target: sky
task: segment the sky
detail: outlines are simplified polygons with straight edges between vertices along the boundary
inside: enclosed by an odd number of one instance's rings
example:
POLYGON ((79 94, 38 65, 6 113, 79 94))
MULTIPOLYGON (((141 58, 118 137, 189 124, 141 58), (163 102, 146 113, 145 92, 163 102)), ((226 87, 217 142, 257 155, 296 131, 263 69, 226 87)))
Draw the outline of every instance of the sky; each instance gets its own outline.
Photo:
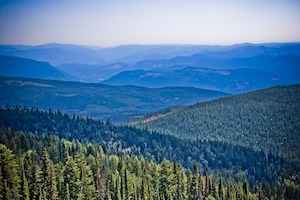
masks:
POLYGON ((0 44, 12 44, 35 45, 51 43, 77 44, 107 47, 128 44, 191 44, 220 45, 235 44, 249 42, 254 43, 277 42, 300 42, 300 0, 0 0, 0 44))

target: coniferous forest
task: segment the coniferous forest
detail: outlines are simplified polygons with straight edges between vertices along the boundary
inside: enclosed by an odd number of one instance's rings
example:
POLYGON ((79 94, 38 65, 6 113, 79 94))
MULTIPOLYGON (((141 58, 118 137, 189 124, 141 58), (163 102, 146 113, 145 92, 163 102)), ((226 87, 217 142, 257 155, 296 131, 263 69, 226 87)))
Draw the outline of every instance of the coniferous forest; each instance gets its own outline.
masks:
POLYGON ((128 1, 114 0, 39 1, 1 0, 0 5, 0 200, 300 200, 300 0, 263 1, 255 0, 230 0, 226 1, 194 0, 185 1, 175 0, 132 0, 128 1))
MULTIPOLYGON (((198 163, 194 162, 192 169, 184 169, 177 162, 175 156, 172 162, 165 159, 158 163, 154 160, 148 160, 143 157, 131 156, 119 156, 112 154, 105 153, 101 146, 89 143, 83 143, 61 139, 57 136, 45 135, 35 135, 31 133, 14 132, 10 129, 2 129, 1 133, 11 140, 8 145, 15 149, 18 153, 16 156, 10 148, 3 144, 0 145, 1 166, 1 173, 0 175, 1 185, 0 189, 1 199, 98 199, 192 199, 268 199, 262 190, 262 186, 255 186, 251 191, 246 179, 236 182, 230 178, 225 180, 221 175, 217 176, 210 176, 206 174, 202 174, 198 167, 198 163), (19 142, 23 143, 23 146, 15 146, 19 142), (30 146, 29 150, 26 149, 30 146)), ((283 199, 283 195, 288 199, 298 199, 299 190, 292 184, 286 187, 283 192, 279 187, 275 194, 271 195, 272 200, 276 195, 276 199, 283 199)))
POLYGON ((264 151, 257 151, 250 148, 214 141, 191 141, 125 126, 115 126, 108 122, 103 122, 74 115, 70 116, 57 111, 50 110, 44 111, 39 109, 7 105, 5 108, 0 108, 1 135, 0 139, 1 147, 1 188, 2 199, 192 199, 299 199, 299 165, 298 161, 264 151))

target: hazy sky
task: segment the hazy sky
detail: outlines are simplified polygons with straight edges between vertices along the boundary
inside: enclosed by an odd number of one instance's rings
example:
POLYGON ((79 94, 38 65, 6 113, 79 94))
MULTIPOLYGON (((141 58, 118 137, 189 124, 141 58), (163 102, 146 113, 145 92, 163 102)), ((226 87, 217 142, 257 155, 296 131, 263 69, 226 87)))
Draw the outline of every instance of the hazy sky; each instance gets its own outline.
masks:
POLYGON ((229 44, 249 42, 255 43, 270 42, 287 42, 300 41, 300 0, 47 0, 0 0, 0 44, 19 44, 34 45, 53 42, 91 45, 98 46, 114 46, 122 44, 229 44))

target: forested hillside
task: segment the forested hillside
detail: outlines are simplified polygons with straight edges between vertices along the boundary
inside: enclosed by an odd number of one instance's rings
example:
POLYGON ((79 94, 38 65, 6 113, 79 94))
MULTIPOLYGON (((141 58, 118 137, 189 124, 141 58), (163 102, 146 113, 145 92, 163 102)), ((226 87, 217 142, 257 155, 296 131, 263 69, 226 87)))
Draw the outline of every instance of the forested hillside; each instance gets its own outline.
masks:
POLYGON ((75 81, 80 79, 78 79, 60 70, 46 62, 41 62, 29 59, 11 56, 6 56, 0 55, 0 76, 15 77, 37 78, 43 79, 54 80, 75 81))
MULTIPOLYGON (((69 141, 56 136, 46 135, 35 135, 31 133, 14 132, 9 129, 1 129, 1 138, 10 138, 6 145, 0 143, 0 199, 21 199, 40 200, 77 199, 94 200, 98 199, 113 200, 122 200, 133 199, 137 200, 148 199, 158 200, 163 199, 169 200, 174 199, 181 200, 186 199, 190 200, 201 199, 244 199, 253 200, 264 199, 267 194, 262 191, 263 186, 255 186, 252 190, 245 179, 235 182, 231 179, 226 180, 221 176, 211 176, 203 174, 199 171, 197 162, 194 162, 193 168, 186 170, 177 163, 175 158, 172 163, 165 159, 158 163, 154 160, 147 160, 142 157, 130 156, 119 156, 105 153, 101 146, 89 143, 81 143, 77 141, 69 141), (20 142, 22 144, 14 146, 20 142)), ((277 199, 298 199, 299 190, 286 181, 285 189, 279 188, 271 191, 275 194, 269 194, 271 199, 277 197, 277 199)))
MULTIPOLYGON (((287 188, 281 185, 286 183, 294 184, 296 189, 299 182, 299 173, 300 167, 299 163, 289 159, 284 158, 270 152, 256 151, 250 148, 229 144, 224 142, 204 141, 199 140, 195 141, 182 140, 172 136, 168 136, 137 129, 132 127, 122 126, 115 126, 107 122, 103 122, 77 116, 70 116, 57 111, 42 111, 37 109, 20 107, 8 107, 0 109, 0 127, 4 127, 1 134, 0 143, 6 144, 18 154, 22 154, 24 151, 19 149, 30 150, 34 146, 31 138, 41 137, 37 135, 42 135, 40 145, 44 144, 48 146, 52 144, 56 144, 51 135, 56 135, 60 138, 76 141, 87 142, 91 142, 95 144, 101 144, 103 151, 108 154, 114 153, 120 156, 130 155, 131 156, 142 156, 149 161, 154 159, 159 163, 165 158, 172 161, 175 155, 176 159, 183 167, 191 169, 194 165, 193 160, 197 161, 200 170, 203 175, 210 175, 218 176, 220 173, 226 181, 230 177, 238 182, 247 179, 252 189, 254 185, 262 184, 262 190, 269 196, 278 191, 280 193, 284 192, 287 188), (16 131, 22 131, 20 136, 16 133, 16 131)), ((48 150, 54 162, 58 162, 62 159, 61 146, 48 147, 48 150)), ((36 147, 40 156, 44 146, 36 147)), ((77 145, 71 145, 75 150, 77 145)))
POLYGON ((185 108, 174 110, 165 114, 151 117, 135 125, 140 128, 146 128, 149 130, 158 132, 162 134, 172 135, 181 138, 196 140, 223 141, 228 143, 250 147, 258 150, 262 149, 269 152, 276 152, 285 156, 298 160, 300 159, 300 151, 299 147, 300 139, 300 85, 293 85, 289 86, 276 87, 249 93, 223 98, 207 102, 197 104, 185 108))
POLYGON ((243 93, 248 91, 252 91, 273 86, 289 84, 289 82, 271 73, 255 69, 227 69, 219 70, 197 67, 190 67, 179 65, 181 66, 173 66, 166 69, 158 69, 150 71, 140 70, 125 71, 116 75, 109 79, 101 82, 105 84, 118 86, 125 85, 133 85, 145 87, 155 87, 178 86, 187 86, 206 89, 211 89, 231 93, 243 93))
POLYGON ((142 87, 128 86, 117 87, 100 84, 89 84, 77 82, 72 82, 56 81, 33 79, 0 77, 0 105, 5 106, 7 102, 13 105, 18 105, 36 107, 42 109, 58 109, 66 113, 73 114, 73 113, 104 120, 108 120, 115 123, 120 122, 128 122, 138 116, 142 116, 147 113, 153 112, 170 106, 189 105, 201 101, 205 101, 230 95, 227 93, 216 91, 185 87, 146 88, 142 87))

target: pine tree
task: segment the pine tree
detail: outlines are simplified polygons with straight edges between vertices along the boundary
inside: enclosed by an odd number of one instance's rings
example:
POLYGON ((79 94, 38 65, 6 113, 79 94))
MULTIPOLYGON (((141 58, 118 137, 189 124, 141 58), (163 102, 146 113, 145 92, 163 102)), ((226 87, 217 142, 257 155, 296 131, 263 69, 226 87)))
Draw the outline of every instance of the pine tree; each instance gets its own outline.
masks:
POLYGON ((118 200, 122 200, 121 187, 121 179, 118 173, 116 181, 116 192, 117 194, 116 199, 118 200))
POLYGON ((187 193, 186 195, 187 185, 187 179, 185 174, 182 168, 181 169, 179 165, 178 164, 179 172, 179 184, 178 191, 179 189, 178 195, 179 193, 179 198, 177 199, 182 200, 186 199, 187 193))
POLYGON ((187 174, 187 197, 189 200, 193 200, 192 193, 192 182, 193 176, 191 171, 189 170, 191 169, 188 169, 187 174))
POLYGON ((248 183, 245 179, 243 183, 243 184, 242 188, 243 186, 244 200, 248 200, 249 198, 249 188, 248 183))
POLYGON ((229 179, 228 184, 227 182, 226 196, 226 200, 236 200, 236 193, 234 185, 232 179, 229 179))
POLYGON ((58 198, 57 183, 56 179, 55 170, 52 162, 46 149, 44 149, 42 157, 41 176, 40 175, 41 184, 41 188, 43 192, 43 195, 46 199, 51 200, 57 200, 58 198))
POLYGON ((153 199, 160 199, 159 196, 159 189, 160 179, 159 164, 158 166, 155 162, 151 162, 150 165, 151 165, 150 176, 152 177, 150 181, 153 191, 153 199))
POLYGON ((191 198, 197 200, 195 199, 199 199, 200 194, 199 193, 199 176, 200 178, 198 164, 195 160, 194 162, 194 164, 193 175, 191 185, 191 198))
POLYGON ((175 200, 178 200, 180 195, 179 192, 180 192, 179 188, 180 176, 178 170, 179 172, 179 169, 177 165, 176 159, 176 155, 175 154, 173 161, 173 171, 174 177, 175 189, 176 193, 174 197, 175 200))
POLYGON ((67 192, 69 192, 70 199, 76 199, 79 197, 80 191, 80 173, 76 163, 75 162, 71 156, 67 155, 66 154, 65 161, 65 166, 63 174, 64 179, 63 196, 65 198, 67 198, 67 192))
POLYGON ((219 175, 218 191, 218 195, 220 200, 224 200, 224 191, 222 179, 221 175, 219 175))
POLYGON ((218 193, 216 181, 216 179, 213 175, 211 182, 211 186, 210 190, 211 192, 211 196, 217 199, 218 199, 219 196, 218 193))
POLYGON ((124 182, 125 174, 125 162, 123 157, 121 157, 118 164, 118 170, 120 177, 120 189, 121 199, 124 200, 125 200, 125 186, 124 182))
POLYGON ((6 145, 0 144, 0 160, 1 180, 2 192, 3 199, 12 199, 16 200, 20 199, 20 177, 18 173, 18 165, 16 161, 15 156, 10 149, 7 148, 6 145))
POLYGON ((125 169, 124 174, 124 178, 125 192, 125 200, 130 199, 129 194, 129 185, 128 176, 128 172, 126 168, 125 169))
POLYGON ((241 185, 236 185, 236 199, 241 200, 243 200, 243 190, 241 185))
POLYGON ((200 175, 199 178, 198 191, 199 195, 199 199, 202 200, 205 198, 205 182, 204 178, 200 175))
POLYGON ((81 153, 76 155, 75 160, 79 170, 80 188, 79 199, 94 200, 97 192, 95 186, 93 175, 93 173, 89 166, 87 165, 86 160, 83 154, 81 153))
POLYGON ((28 182, 29 198, 33 200, 38 199, 38 198, 40 190, 39 182, 40 184, 39 176, 40 172, 36 163, 33 158, 33 151, 30 150, 25 153, 24 158, 23 166, 25 176, 26 176, 28 182))
POLYGON ((149 198, 147 188, 147 179, 145 174, 143 174, 142 177, 141 193, 141 199, 143 200, 147 200, 149 198))
POLYGON ((205 195, 203 196, 207 197, 208 197, 208 196, 210 193, 210 178, 207 174, 206 176, 205 181, 205 195))
POLYGON ((165 159, 164 159, 161 164, 161 175, 160 188, 160 192, 161 196, 164 196, 166 200, 170 200, 173 198, 175 190, 174 185, 175 185, 174 180, 174 176, 171 164, 170 163, 170 162, 165 159))
POLYGON ((21 171, 22 176, 21 185, 21 199, 24 200, 30 200, 30 196, 28 183, 27 179, 25 175, 25 172, 22 166, 21 171))

